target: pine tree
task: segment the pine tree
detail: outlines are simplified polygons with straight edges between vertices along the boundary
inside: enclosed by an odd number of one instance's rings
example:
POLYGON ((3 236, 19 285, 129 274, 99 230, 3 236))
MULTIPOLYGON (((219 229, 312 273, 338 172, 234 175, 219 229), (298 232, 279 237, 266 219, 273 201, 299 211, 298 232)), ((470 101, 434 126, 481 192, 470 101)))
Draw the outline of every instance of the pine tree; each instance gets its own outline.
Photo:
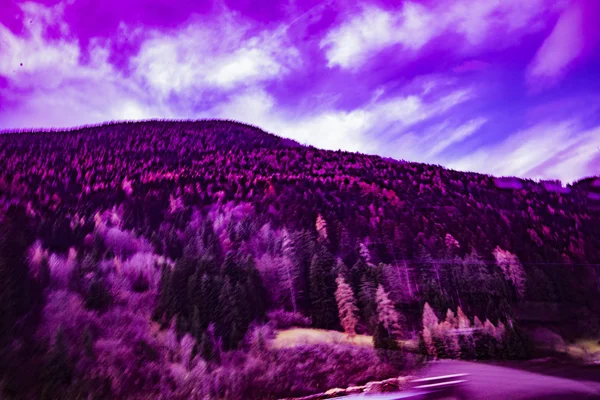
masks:
POLYGON ((333 271, 334 275, 337 276, 341 275, 344 279, 346 282, 350 277, 350 272, 343 260, 339 257, 337 257, 335 265, 333 271))
POLYGON ((483 328, 483 324, 479 318, 477 317, 479 316, 475 316, 474 319, 474 328, 478 330, 484 329, 483 328))
POLYGON ((373 336, 373 345, 379 358, 383 361, 391 364, 397 367, 402 367, 403 355, 399 344, 397 340, 382 323, 378 323, 373 336))
POLYGON ((424 305, 422 323, 423 323, 423 327, 427 327, 431 330, 436 326, 438 325, 439 321, 439 320, 432 308, 431 308, 427 302, 424 305))
POLYGON ((378 322, 387 330, 389 335, 397 338, 400 334, 401 330, 398 312, 396 310, 387 293, 384 289, 382 285, 379 285, 376 292, 376 300, 377 306, 378 322))
POLYGON ((525 294, 526 275, 522 265, 516 255, 504 250, 497 246, 493 252, 496 262, 501 269, 504 275, 506 280, 512 283, 517 293, 518 299, 523 299, 525 294))
POLYGON ((428 354, 435 359, 438 355, 436 347, 434 343, 434 335, 438 329, 439 320, 432 309, 427 302, 424 305, 422 321, 423 328, 422 335, 424 344, 428 354))
POLYGON ((337 307, 334 295, 335 289, 335 283, 332 278, 331 271, 335 261, 333 257, 326 248, 322 246, 318 253, 313 256, 310 268, 310 294, 312 321, 315 327, 327 329, 334 328, 338 325, 337 307))
POLYGON ((470 321, 461 308, 462 307, 458 307, 457 314, 457 320, 458 328, 461 329, 467 329, 471 327, 470 321))
POLYGON ((337 288, 335 295, 337 303, 340 322, 345 332, 352 338, 356 333, 355 329, 357 322, 356 314, 358 310, 352 289, 345 281, 341 273, 336 280, 337 288))
POLYGON ((429 356, 430 356, 435 359, 437 358, 437 352, 433 342, 433 335, 431 331, 428 327, 424 327, 423 330, 422 336, 425 348, 429 356))
POLYGON ((454 329, 458 327, 458 320, 455 316, 453 311, 450 309, 448 309, 446 314, 446 318, 445 322, 448 323, 449 326, 454 329))
POLYGON ((327 242, 328 240, 327 228, 327 224, 325 220, 320 213, 318 215, 315 223, 319 241, 322 242, 327 242))
POLYGON ((362 279, 359 286, 358 302, 362 317, 372 331, 374 331, 378 323, 376 296, 376 287, 374 283, 365 279, 362 279))

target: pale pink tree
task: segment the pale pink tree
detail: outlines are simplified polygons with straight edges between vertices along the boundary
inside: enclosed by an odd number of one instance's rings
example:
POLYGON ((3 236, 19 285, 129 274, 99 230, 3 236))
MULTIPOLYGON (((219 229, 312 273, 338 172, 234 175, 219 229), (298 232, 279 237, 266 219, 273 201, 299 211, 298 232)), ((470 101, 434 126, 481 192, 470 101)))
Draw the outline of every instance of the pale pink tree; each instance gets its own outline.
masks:
POLYGON ((356 333, 355 330, 357 322, 357 318, 356 315, 358 311, 355 298, 351 288, 340 274, 336 280, 337 285, 337 289, 335 293, 340 321, 345 332, 352 338, 356 333))
POLYGON ((316 228, 318 235, 319 241, 325 242, 328 240, 327 229, 327 224, 325 220, 322 216, 321 214, 318 214, 316 221, 316 228))
POLYGON ((523 299, 525 294, 526 275, 522 265, 516 255, 513 254, 508 251, 504 250, 497 246, 493 252, 497 265, 501 268, 506 280, 510 281, 514 286, 517 292, 519 299, 523 299))
POLYGON ((458 307, 457 312, 457 325, 459 329, 467 329, 471 327, 471 324, 469 319, 460 307, 458 307))
POLYGON ((401 332, 400 319, 399 315, 394 306, 393 302, 389 298, 388 294, 385 290, 382 285, 379 285, 376 292, 376 299, 378 318, 379 322, 383 324, 384 327, 390 335, 399 335, 401 332))

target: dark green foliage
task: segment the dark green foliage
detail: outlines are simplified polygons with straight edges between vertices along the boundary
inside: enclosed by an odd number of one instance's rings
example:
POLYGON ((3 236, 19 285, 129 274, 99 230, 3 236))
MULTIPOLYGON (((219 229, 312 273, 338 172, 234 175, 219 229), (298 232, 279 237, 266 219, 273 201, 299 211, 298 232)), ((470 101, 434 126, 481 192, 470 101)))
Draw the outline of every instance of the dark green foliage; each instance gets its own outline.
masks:
POLYGON ((146 292, 149 288, 149 283, 147 277, 141 272, 139 272, 131 283, 131 288, 134 292, 141 293, 146 292))
POLYGON ((43 257, 41 261, 39 269, 38 276, 39 285, 41 289, 44 289, 49 285, 50 281, 50 269, 47 257, 43 257))
POLYGON ((313 257, 310 268, 310 287, 311 317, 313 325, 318 328, 329 329, 337 328, 339 325, 337 306, 334 295, 335 291, 335 281, 332 272, 335 263, 335 259, 323 245, 313 257))
POLYGON ((106 310, 110 305, 112 301, 112 296, 106 285, 106 284, 102 278, 94 277, 90 285, 86 295, 85 304, 86 308, 102 312, 106 310))
POLYGON ((390 364, 398 368, 403 367, 404 356, 401 348, 396 338, 386 329, 382 323, 378 323, 373 334, 373 344, 378 356, 382 361, 390 364))
POLYGON ((41 395, 41 399, 54 399, 56 395, 65 387, 70 384, 73 377, 74 369, 74 364, 71 358, 68 344, 61 328, 56 333, 54 343, 47 355, 44 363, 44 367, 40 379, 43 384, 41 395))
POLYGON ((30 222, 22 207, 10 206, 3 219, 0 219, 0 348, 4 347, 13 338, 22 334, 24 330, 36 320, 38 307, 42 300, 40 285, 29 277, 29 269, 26 262, 26 250, 32 241, 30 229, 30 222), (21 320, 28 314, 32 314, 25 320, 21 320))
POLYGON ((362 279, 359 286, 358 297, 358 303, 362 318, 364 322, 369 328, 372 331, 376 326, 378 322, 376 296, 376 286, 373 282, 363 279, 362 279))

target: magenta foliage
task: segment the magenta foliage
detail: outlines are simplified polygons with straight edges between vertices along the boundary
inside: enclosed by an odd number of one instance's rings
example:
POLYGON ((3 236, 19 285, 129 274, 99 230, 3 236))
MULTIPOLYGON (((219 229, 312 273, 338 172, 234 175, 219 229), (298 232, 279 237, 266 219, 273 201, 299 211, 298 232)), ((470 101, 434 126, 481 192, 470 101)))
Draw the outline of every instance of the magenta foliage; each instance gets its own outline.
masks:
POLYGON ((310 325, 310 318, 296 312, 296 313, 283 310, 274 310, 269 312, 268 312, 267 316, 274 324, 277 329, 284 329, 292 327, 305 327, 310 325))

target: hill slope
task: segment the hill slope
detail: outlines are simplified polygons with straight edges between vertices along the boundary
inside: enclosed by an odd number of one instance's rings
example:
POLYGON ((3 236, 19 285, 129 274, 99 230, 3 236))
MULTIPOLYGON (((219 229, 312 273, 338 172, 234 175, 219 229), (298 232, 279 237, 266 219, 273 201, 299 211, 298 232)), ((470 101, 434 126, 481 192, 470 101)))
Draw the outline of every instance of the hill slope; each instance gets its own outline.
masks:
MULTIPOLYGON (((232 350, 244 345, 244 336, 253 322, 291 320, 309 316, 316 328, 339 329, 335 292, 338 274, 349 283, 358 305, 358 332, 372 334, 378 329, 379 284, 400 313, 405 333, 421 331, 421 307, 426 300, 440 316, 459 306, 471 317, 511 322, 518 306, 529 302, 558 304, 565 332, 575 335, 591 334, 599 329, 600 247, 599 178, 588 178, 566 188, 555 182, 540 182, 453 171, 437 166, 391 160, 381 157, 305 147, 240 123, 224 121, 175 122, 149 121, 134 123, 115 123, 66 131, 8 133, 0 135, 0 200, 4 221, 5 243, 11 243, 17 263, 26 264, 18 249, 28 254, 31 282, 15 272, 14 263, 0 263, 4 275, 45 296, 31 296, 18 312, 3 314, 11 324, 26 313, 39 315, 29 321, 41 343, 54 343, 51 338, 59 325, 70 346, 81 343, 84 327, 96 353, 106 351, 109 343, 125 345, 131 337, 138 337, 155 351, 147 357, 170 357, 163 336, 147 337, 156 330, 149 316, 179 336, 192 335, 191 348, 209 361, 217 356, 205 346, 232 350), (76 308, 66 313, 60 306, 66 302, 76 308), (17 232, 24 232, 17 243, 10 242, 17 232), (64 325, 73 314, 80 322, 64 325), (119 337, 129 328, 138 333, 119 337)), ((12 304, 21 294, 4 290, 6 304, 12 304)), ((22 329, 7 333, 4 341, 24 334, 22 329)), ((113 387, 115 396, 133 390, 113 387)), ((107 371, 100 369, 93 372, 104 379, 107 371)), ((169 363, 155 359, 156 369, 169 363)), ((279 395, 292 393, 282 389, 279 395)))

